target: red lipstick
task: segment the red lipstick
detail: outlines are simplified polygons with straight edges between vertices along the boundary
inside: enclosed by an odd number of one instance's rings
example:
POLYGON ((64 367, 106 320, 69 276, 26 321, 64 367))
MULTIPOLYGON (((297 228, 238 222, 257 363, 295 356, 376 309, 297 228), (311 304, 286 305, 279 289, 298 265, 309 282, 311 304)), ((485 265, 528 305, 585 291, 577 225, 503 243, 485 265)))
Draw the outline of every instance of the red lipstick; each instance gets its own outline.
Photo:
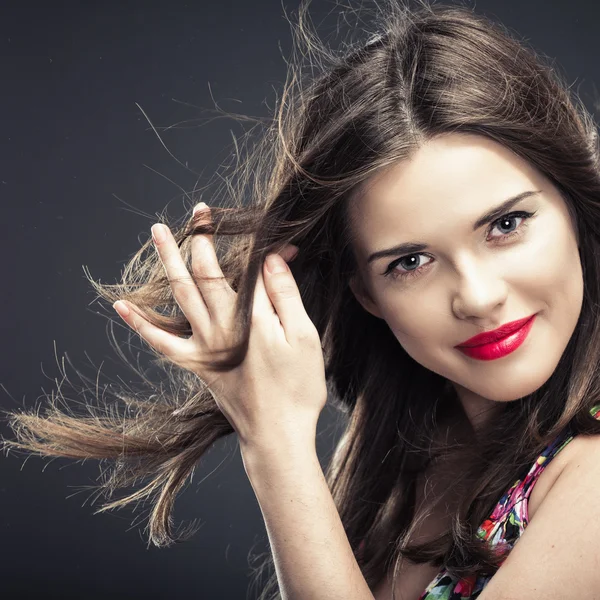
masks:
POLYGON ((503 357, 517 349, 525 340, 533 324, 536 315, 535 314, 525 318, 507 323, 495 330, 478 334, 455 347, 468 356, 482 360, 491 360, 503 357))

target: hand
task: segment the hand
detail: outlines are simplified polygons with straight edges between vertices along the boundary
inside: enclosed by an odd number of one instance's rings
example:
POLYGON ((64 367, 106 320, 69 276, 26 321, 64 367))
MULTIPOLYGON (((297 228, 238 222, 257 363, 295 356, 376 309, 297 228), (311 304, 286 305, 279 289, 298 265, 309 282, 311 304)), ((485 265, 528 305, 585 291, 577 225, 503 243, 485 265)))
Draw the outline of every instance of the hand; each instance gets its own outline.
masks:
MULTIPOLYGON (((214 248, 212 235, 195 235, 191 241, 192 267, 197 283, 190 275, 174 238, 166 226, 155 224, 152 229, 154 241, 176 301, 190 324, 193 334, 186 340, 150 324, 130 302, 119 301, 113 306, 119 314, 147 343, 174 363, 195 373, 207 384, 218 406, 238 434, 242 446, 266 445, 272 447, 284 436, 314 437, 319 415, 325 405, 327 396, 322 348, 317 330, 305 311, 296 283, 285 261, 295 257, 297 247, 288 244, 279 254, 269 254, 258 277, 255 291, 248 351, 241 364, 229 371, 217 373, 204 366, 198 367, 201 361, 210 360, 213 351, 225 348, 231 345, 236 294, 224 278, 216 281, 203 281, 202 277, 223 277, 214 248), (269 272, 270 264, 283 269, 269 272), (125 303, 130 310, 126 315, 122 308, 125 303)), ((203 209, 204 217, 210 219, 210 209, 203 202, 194 208, 194 214, 203 209)))

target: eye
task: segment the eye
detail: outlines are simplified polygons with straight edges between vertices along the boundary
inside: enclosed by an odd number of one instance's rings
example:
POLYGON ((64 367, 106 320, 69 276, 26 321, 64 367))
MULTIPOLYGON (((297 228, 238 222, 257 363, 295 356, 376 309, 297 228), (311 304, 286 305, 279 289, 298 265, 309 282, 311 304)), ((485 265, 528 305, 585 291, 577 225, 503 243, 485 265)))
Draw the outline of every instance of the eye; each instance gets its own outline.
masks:
POLYGON ((390 277, 393 279, 405 279, 419 275, 423 268, 423 265, 418 265, 419 257, 425 256, 424 254, 419 253, 407 255, 396 260, 389 264, 387 269, 384 274, 385 277, 390 277), (397 271, 395 267, 399 265, 412 267, 405 271, 397 271), (411 268, 417 264, 416 268, 411 268))
POLYGON ((488 234, 497 227, 506 228, 510 229, 510 225, 505 226, 506 223, 510 223, 517 219, 523 219, 520 225, 515 229, 507 233, 504 233, 500 236, 495 236, 490 239, 503 241, 514 236, 522 235, 527 225, 526 220, 532 217, 536 213, 531 213, 523 211, 506 214, 490 224, 488 231, 488 234))
MULTIPOLYGON (((537 214, 524 211, 507 213, 491 223, 487 231, 488 236, 497 227, 504 229, 510 229, 513 222, 518 219, 522 219, 521 223, 513 230, 490 238, 495 244, 503 243, 508 239, 521 235, 527 227, 527 220, 537 214)), ((422 271, 426 270, 431 262, 423 264, 418 264, 414 269, 415 264, 419 262, 419 257, 427 255, 420 253, 414 253, 397 259, 390 263, 383 275, 395 279, 406 279, 420 275, 422 271), (397 266, 407 266, 409 270, 403 271, 396 270, 397 266)))

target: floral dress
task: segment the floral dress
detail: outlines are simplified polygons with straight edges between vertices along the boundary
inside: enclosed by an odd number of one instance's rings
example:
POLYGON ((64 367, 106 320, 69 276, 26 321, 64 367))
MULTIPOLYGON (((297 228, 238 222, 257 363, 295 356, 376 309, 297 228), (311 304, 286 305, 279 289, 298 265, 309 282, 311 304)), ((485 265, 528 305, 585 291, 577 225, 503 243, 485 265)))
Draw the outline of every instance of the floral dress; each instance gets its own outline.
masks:
MULTIPOLYGON (((555 455, 559 453, 574 437, 568 427, 540 455, 524 478, 517 480, 501 498, 490 515, 479 527, 477 535, 492 546, 506 544, 512 549, 528 524, 528 500, 536 480, 555 455)), ((492 576, 473 575, 460 579, 452 576, 443 567, 418 600, 476 600, 492 576)), ((596 419, 600 419, 600 404, 596 404, 590 411, 596 419)))

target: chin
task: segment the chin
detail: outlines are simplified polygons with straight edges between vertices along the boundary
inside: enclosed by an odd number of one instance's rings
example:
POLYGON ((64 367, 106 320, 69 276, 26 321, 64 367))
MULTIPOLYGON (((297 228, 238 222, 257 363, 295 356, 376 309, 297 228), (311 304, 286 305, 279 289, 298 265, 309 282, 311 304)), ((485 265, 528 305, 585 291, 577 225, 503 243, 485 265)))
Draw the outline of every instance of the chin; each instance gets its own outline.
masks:
POLYGON ((521 384, 512 386, 500 383, 496 386, 485 385, 478 389, 469 389, 470 392, 488 400, 503 403, 512 402, 523 398, 537 391, 548 380, 545 378, 533 385, 523 385, 523 382, 518 382, 521 384))

